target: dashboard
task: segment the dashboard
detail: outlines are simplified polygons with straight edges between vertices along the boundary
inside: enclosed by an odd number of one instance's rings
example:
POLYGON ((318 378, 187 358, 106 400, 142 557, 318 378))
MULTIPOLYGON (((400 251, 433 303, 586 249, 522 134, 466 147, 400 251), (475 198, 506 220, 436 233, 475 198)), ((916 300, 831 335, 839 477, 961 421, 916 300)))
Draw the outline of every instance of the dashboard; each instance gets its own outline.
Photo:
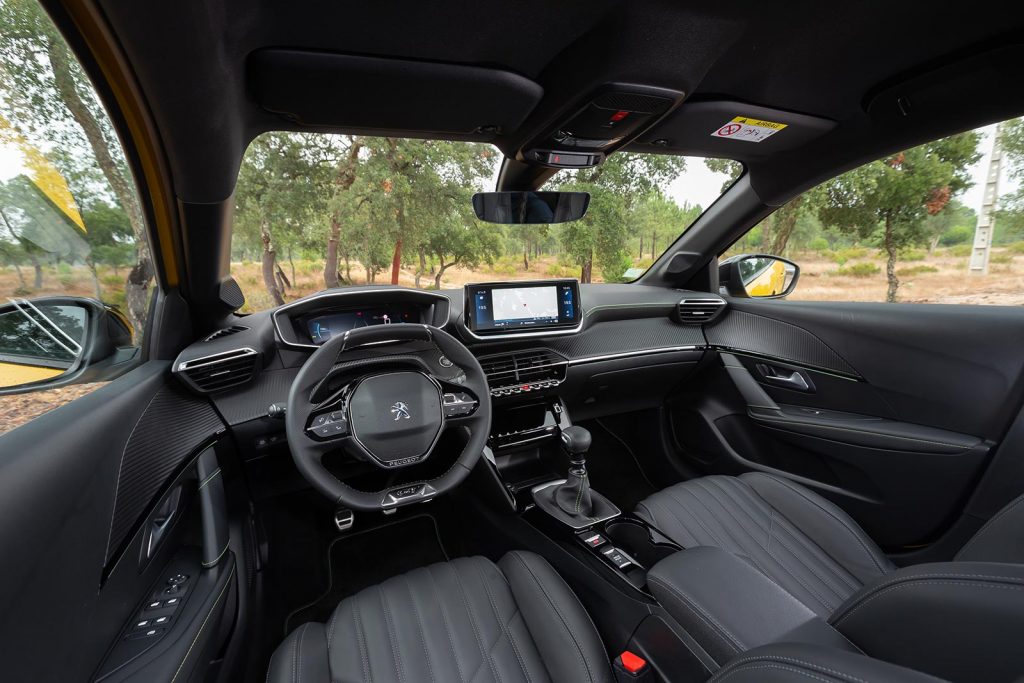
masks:
POLYGON ((460 289, 430 291, 388 286, 353 287, 327 290, 273 309, 227 319, 221 329, 181 351, 171 370, 192 392, 208 396, 238 439, 259 451, 283 442, 280 422, 267 417, 272 405, 286 402, 292 380, 311 354, 329 339, 355 328, 410 322, 440 327, 461 340, 478 359, 488 376, 497 426, 503 424, 501 413, 542 400, 563 400, 575 421, 658 406, 697 367, 710 347, 703 326, 714 318, 712 313, 695 322, 683 319, 681 301, 725 305, 725 301, 711 294, 629 284, 579 284, 574 279, 473 284, 460 289))

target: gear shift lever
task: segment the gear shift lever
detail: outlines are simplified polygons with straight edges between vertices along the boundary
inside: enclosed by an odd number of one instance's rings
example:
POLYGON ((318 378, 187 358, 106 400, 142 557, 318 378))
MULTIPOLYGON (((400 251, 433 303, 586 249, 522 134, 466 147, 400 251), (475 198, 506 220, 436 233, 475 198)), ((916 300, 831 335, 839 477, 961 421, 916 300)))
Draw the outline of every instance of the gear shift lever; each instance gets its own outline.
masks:
POLYGON ((572 529, 585 529, 619 515, 620 511, 612 502, 590 487, 586 466, 586 456, 591 444, 591 435, 587 429, 577 426, 571 426, 561 430, 561 444, 570 464, 566 479, 537 486, 532 491, 534 501, 538 507, 572 529))
POLYGON ((573 517, 591 517, 593 506, 586 466, 586 456, 592 441, 590 432, 583 427, 571 426, 561 431, 562 447, 569 460, 569 468, 566 482, 558 487, 554 494, 554 502, 561 510, 573 517))

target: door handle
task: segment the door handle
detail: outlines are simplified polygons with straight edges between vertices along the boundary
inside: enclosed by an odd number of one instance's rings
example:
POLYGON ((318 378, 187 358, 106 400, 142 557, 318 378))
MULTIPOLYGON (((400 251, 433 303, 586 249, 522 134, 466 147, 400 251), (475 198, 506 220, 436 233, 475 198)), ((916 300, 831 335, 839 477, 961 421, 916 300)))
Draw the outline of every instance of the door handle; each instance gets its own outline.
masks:
POLYGON ((811 390, 811 385, 801 372, 797 370, 785 371, 781 372, 775 368, 766 364, 758 363, 757 368, 762 377, 766 382, 787 388, 806 392, 811 390))

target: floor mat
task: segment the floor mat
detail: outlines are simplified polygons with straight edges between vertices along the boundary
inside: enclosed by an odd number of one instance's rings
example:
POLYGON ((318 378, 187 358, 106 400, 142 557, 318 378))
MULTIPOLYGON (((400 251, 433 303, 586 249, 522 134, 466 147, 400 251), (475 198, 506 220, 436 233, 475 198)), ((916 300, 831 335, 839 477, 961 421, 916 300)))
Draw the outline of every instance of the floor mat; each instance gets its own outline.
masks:
POLYGON ((421 514, 336 538, 332 541, 327 551, 327 585, 317 599, 297 608, 285 619, 284 634, 309 621, 326 622, 341 600, 367 587, 375 585, 390 577, 449 558, 441 542, 436 521, 431 514, 421 514))

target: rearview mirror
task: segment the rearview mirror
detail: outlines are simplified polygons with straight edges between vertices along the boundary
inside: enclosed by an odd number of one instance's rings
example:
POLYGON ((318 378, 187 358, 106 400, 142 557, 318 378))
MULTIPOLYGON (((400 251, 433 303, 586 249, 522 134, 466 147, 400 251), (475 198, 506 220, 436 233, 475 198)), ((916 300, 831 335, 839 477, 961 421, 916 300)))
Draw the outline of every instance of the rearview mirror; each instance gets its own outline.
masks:
POLYGON ((719 280, 722 293, 741 298, 784 298, 794 290, 799 276, 799 267, 791 261, 773 255, 757 254, 744 254, 731 257, 721 262, 719 266, 719 280))
POLYGON ((476 216, 483 221, 502 224, 551 224, 580 220, 586 213, 591 198, 588 192, 533 192, 517 191, 515 192, 486 192, 474 194, 472 201, 476 216))
POLYGON ((0 395, 26 392, 77 383, 112 379, 128 370, 138 356, 139 349, 132 345, 132 330, 126 319, 116 310, 93 299, 57 296, 32 299, 10 299, 8 304, 0 306, 0 395))

